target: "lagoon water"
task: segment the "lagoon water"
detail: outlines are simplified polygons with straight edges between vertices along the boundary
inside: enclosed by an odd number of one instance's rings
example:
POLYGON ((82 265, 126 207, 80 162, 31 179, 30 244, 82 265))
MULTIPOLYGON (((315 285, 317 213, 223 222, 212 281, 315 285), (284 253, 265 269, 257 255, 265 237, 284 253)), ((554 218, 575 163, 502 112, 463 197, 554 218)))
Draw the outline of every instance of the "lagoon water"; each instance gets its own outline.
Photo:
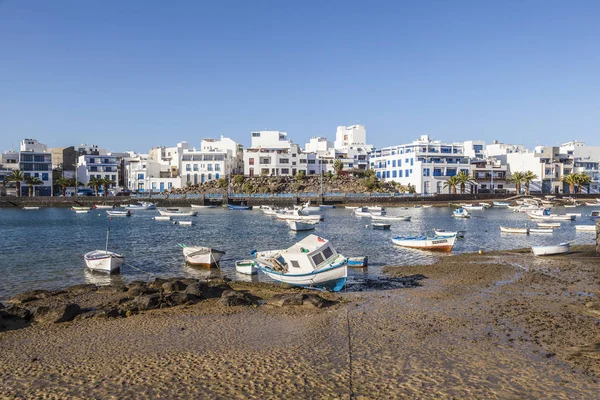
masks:
POLYGON ((472 212, 473 217, 469 219, 456 219, 451 216, 452 209, 447 207, 401 209, 390 207, 387 215, 412 215, 411 222, 392 222, 391 231, 371 230, 369 218, 354 217, 352 210, 341 208, 321 210, 324 217, 313 232, 291 232, 286 223, 265 215, 257 208, 251 211, 229 211, 222 209, 202 209, 196 217, 181 219, 194 220, 194 226, 173 225, 171 221, 155 221, 158 211, 135 211, 132 217, 117 217, 110 220, 104 210, 93 210, 86 214, 77 214, 68 209, 50 208, 36 210, 4 209, 0 210, 0 230, 3 234, 0 249, 0 301, 20 292, 35 289, 55 289, 79 283, 107 284, 113 282, 150 279, 154 276, 165 277, 179 276, 202 277, 222 275, 235 280, 269 281, 262 275, 250 277, 236 273, 233 261, 250 257, 250 251, 285 248, 311 233, 326 237, 345 257, 369 255, 369 268, 349 271, 349 281, 381 276, 382 267, 388 265, 406 265, 428 263, 447 255, 397 247, 390 240, 393 236, 420 234, 436 228, 466 231, 465 240, 457 240, 453 253, 458 253, 520 248, 536 245, 555 244, 568 241, 574 244, 588 244, 594 241, 594 233, 574 231, 575 224, 594 224, 589 217, 592 207, 572 209, 555 208, 554 213, 572 212, 583 213, 574 222, 563 221, 561 227, 552 234, 500 234, 499 225, 514 227, 536 226, 524 213, 515 213, 507 209, 492 209, 472 212), (110 230, 109 250, 125 255, 126 264, 119 275, 108 276, 86 271, 83 255, 90 250, 104 249, 107 226, 110 230), (226 251, 219 269, 197 269, 185 265, 179 243, 211 247, 226 251))

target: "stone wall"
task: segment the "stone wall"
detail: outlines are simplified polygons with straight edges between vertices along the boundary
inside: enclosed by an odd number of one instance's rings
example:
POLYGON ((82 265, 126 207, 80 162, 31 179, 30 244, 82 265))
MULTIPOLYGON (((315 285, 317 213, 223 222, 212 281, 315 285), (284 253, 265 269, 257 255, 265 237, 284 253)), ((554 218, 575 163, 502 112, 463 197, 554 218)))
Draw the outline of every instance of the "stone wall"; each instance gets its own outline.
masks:
POLYGON ((596 251, 600 256, 600 218, 598 219, 596 219, 596 251))

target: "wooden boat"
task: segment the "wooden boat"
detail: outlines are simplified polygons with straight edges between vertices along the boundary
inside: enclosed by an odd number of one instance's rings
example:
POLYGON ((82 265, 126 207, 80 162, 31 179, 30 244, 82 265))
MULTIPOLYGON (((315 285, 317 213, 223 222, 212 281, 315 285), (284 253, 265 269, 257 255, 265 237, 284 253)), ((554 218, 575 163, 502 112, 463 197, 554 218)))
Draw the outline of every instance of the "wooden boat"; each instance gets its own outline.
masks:
POLYGON ((466 231, 447 231, 443 229, 433 229, 435 236, 455 236, 458 238, 464 238, 465 232, 466 231))
POLYGON ((411 220, 411 216, 383 216, 371 215, 372 220, 378 220, 397 221, 409 221, 411 220))
POLYGON ((363 256, 359 257, 349 257, 347 260, 347 266, 353 268, 363 268, 368 266, 368 256, 363 256))
POLYGON ((311 221, 311 220, 306 221, 294 220, 291 219, 286 221, 291 230, 296 231, 306 231, 315 229, 315 227, 319 220, 315 221, 311 221))
POLYGON ((189 247, 183 244, 178 244, 183 250, 183 254, 185 258, 185 262, 190 265, 211 268, 217 266, 222 256, 226 252, 206 247, 189 247))
POLYGON ((440 251, 450 252, 452 249, 456 240, 456 236, 439 236, 435 237, 417 236, 410 236, 406 237, 402 236, 397 236, 392 239, 393 243, 399 246, 414 248, 423 250, 440 251))
POLYGON ((110 274, 118 272, 124 261, 124 256, 121 255, 114 252, 108 251, 109 233, 110 229, 107 227, 106 242, 105 250, 96 250, 89 252, 84 255, 84 258, 87 268, 93 271, 101 272, 110 274))
POLYGON ((561 222, 537 222, 537 226, 543 228, 558 228, 561 226, 561 222))
POLYGON ((235 261, 236 272, 247 275, 253 275, 257 274, 257 270, 255 266, 255 261, 253 260, 237 260, 239 261, 235 261))
POLYGON ((131 212, 132 211, 126 210, 125 211, 119 210, 106 210, 106 214, 107 212, 108 216, 115 217, 128 217, 132 215, 131 212))
POLYGON ((373 229, 382 230, 388 230, 391 228, 391 224, 382 223, 378 222, 374 222, 371 224, 373 229))
POLYGON ((494 207, 503 208, 508 208, 510 205, 511 204, 507 202, 503 202, 495 201, 492 203, 494 207))
POLYGON ((171 217, 169 216, 157 216, 153 217, 153 220, 160 221, 170 221, 171 219, 171 217))
POLYGON ((551 228, 529 228, 529 232, 530 234, 533 233, 553 233, 553 229, 551 228))
POLYGON ((152 210, 156 209, 156 207, 154 203, 148 202, 140 202, 142 203, 132 204, 126 205, 124 208, 131 210, 152 210))
POLYGON ((22 208, 24 209, 22 210, 38 210, 41 208, 37 206, 26 206, 22 208))
POLYGON ((346 259, 333 248, 328 240, 312 234, 286 249, 255 252, 251 253, 256 256, 256 265, 259 270, 274 280, 296 286, 324 288, 334 291, 339 291, 345 286, 347 275, 347 266, 346 259))
POLYGON ((241 205, 237 205, 227 204, 227 209, 230 210, 252 210, 253 208, 253 206, 241 205))
POLYGON ((112 205, 106 204, 97 204, 92 208, 97 209, 111 209, 115 208, 115 205, 113 203, 112 205))
POLYGON ((182 217, 197 216, 198 211, 187 211, 175 209, 165 209, 159 208, 158 210, 161 216, 180 217, 182 217))
POLYGON ((216 206, 214 205, 201 205, 191 204, 191 208, 194 209, 203 209, 216 208, 216 206))
POLYGON ((565 254, 569 252, 569 243, 562 243, 558 245, 542 246, 532 246, 532 251, 535 256, 543 256, 556 255, 565 254))
POLYGON ((503 233, 525 234, 528 234, 529 232, 529 228, 513 228, 500 226, 500 231, 503 233))
POLYGON ((576 231, 592 232, 596 232, 596 226, 594 225, 576 225, 575 227, 576 231))
POLYGON ((466 210, 463 208, 459 208, 453 211, 453 216, 457 218, 469 218, 471 217, 467 210, 466 210))

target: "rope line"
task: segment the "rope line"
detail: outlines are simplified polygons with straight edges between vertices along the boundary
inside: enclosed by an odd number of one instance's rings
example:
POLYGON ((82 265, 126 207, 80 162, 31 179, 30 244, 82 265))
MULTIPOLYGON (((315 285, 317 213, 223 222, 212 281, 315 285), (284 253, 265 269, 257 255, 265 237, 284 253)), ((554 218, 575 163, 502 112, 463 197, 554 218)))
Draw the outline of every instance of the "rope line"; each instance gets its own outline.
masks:
POLYGON ((150 272, 144 270, 131 264, 124 262, 123 261, 123 265, 125 265, 132 268, 149 275, 155 277, 156 277, 156 275, 150 272))

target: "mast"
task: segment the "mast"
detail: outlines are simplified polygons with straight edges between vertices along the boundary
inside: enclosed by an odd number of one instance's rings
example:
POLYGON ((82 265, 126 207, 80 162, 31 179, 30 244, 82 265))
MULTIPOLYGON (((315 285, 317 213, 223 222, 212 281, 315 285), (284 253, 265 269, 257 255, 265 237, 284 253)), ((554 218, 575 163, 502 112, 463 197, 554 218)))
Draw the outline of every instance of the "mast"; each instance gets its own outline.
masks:
POLYGON ((106 240, 105 252, 108 252, 108 248, 109 234, 110 227, 107 227, 106 240))

